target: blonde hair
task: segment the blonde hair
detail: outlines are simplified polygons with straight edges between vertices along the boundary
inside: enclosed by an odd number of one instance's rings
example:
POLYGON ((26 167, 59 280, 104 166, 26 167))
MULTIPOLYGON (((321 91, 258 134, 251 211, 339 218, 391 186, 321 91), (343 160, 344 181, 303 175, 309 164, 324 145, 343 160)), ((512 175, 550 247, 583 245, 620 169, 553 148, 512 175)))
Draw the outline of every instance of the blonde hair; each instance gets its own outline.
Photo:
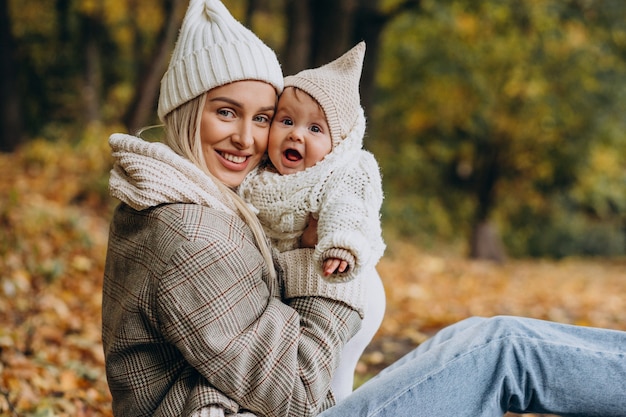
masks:
POLYGON ((197 166, 211 178, 218 188, 226 197, 231 199, 243 219, 250 228, 256 241, 257 246, 266 262, 272 278, 277 278, 270 247, 267 238, 257 217, 252 211, 246 202, 236 193, 213 175, 207 167, 201 145, 200 130, 200 124, 206 99, 206 93, 181 105, 168 114, 165 118, 165 142, 176 153, 188 159, 197 166))

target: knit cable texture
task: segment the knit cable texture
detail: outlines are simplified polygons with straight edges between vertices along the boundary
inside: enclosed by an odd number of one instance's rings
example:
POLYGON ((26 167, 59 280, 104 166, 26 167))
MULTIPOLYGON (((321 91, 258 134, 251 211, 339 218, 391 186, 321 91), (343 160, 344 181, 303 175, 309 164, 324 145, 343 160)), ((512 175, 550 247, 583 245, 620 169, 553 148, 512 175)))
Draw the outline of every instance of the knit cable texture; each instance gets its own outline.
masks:
POLYGON ((111 195, 139 211, 162 204, 171 203, 193 203, 221 210, 234 215, 239 215, 232 200, 221 192, 211 178, 191 162, 177 154, 164 144, 148 142, 134 136, 123 134, 112 134, 109 141, 114 159, 114 166, 111 172, 109 187, 111 195))
POLYGON ((187 11, 167 70, 162 79, 158 108, 159 119, 165 120, 166 115, 184 103, 212 89, 232 82, 244 80, 256 80, 270 83, 280 93, 283 87, 283 77, 281 68, 274 51, 266 45, 251 31, 234 18, 226 7, 219 0, 191 0, 187 11))

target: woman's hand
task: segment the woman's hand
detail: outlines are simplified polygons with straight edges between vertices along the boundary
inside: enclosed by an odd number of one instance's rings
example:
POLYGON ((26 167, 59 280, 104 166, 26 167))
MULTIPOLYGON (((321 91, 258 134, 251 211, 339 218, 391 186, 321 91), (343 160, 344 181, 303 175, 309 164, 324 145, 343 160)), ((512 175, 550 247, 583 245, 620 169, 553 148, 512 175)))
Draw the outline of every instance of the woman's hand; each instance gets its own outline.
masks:
POLYGON ((309 215, 308 223, 300 239, 300 248, 313 248, 316 246, 318 238, 317 233, 317 226, 318 220, 311 215, 309 215))

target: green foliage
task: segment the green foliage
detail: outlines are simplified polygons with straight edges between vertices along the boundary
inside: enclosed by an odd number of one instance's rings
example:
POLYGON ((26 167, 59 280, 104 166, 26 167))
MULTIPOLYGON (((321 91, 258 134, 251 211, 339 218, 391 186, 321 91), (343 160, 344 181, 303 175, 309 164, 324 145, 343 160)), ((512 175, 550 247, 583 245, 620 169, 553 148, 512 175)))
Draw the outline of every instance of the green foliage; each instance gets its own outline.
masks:
MULTIPOLYGON (((385 175, 385 187, 388 196, 385 217, 387 226, 408 231, 406 219, 411 217, 426 218, 421 227, 430 232, 447 235, 452 231, 467 234, 474 221, 487 217, 498 219, 508 242, 521 231, 514 221, 522 204, 528 220, 524 226, 545 230, 539 219, 547 208, 585 219, 583 208, 590 209, 600 224, 624 224, 626 163, 614 150, 624 146, 623 98, 626 75, 623 58, 626 5, 610 2, 587 9, 583 3, 556 1, 456 1, 423 1, 421 12, 404 14, 387 28, 379 78, 380 96, 376 107, 372 149, 380 157, 385 175), (565 208, 552 197, 555 192, 567 194, 574 203, 565 208), (614 23, 607 29, 606 19, 614 23)), ((551 254, 544 241, 543 250, 534 250, 531 243, 513 246, 522 254, 551 254)), ((593 249, 580 248, 580 253, 602 253, 601 247, 593 249)), ((606 254, 615 254, 607 245, 606 254)), ((626 252, 623 244, 618 253, 626 252)))
POLYGON ((595 221, 579 213, 563 211, 544 218, 533 215, 532 222, 524 224, 517 224, 516 231, 522 234, 521 238, 513 234, 508 235, 506 242, 513 255, 524 255, 536 257, 543 257, 562 258, 570 256, 623 256, 626 243, 624 231, 619 223, 615 223, 595 221))
POLYGON ((165 17, 162 3, 151 0, 137 0, 130 2, 84 0, 51 1, 29 0, 9 0, 12 33, 16 41, 20 72, 20 85, 29 136, 36 136, 51 123, 68 128, 85 127, 85 100, 88 95, 97 95, 102 105, 102 118, 104 122, 118 121, 128 105, 136 80, 137 69, 151 52, 165 17), (87 77, 97 77, 107 89, 87 92, 87 77), (94 51, 97 55, 93 62, 98 63, 98 68, 89 68, 88 58, 94 51))
MULTIPOLYGON (((512 255, 558 254, 557 238, 551 246, 532 237, 540 231, 559 230, 553 234, 572 242, 589 233, 589 228, 615 230, 605 253, 614 253, 626 224, 626 119, 626 3, 619 0, 596 2, 573 0, 422 0, 418 9, 395 16, 385 28, 380 51, 375 106, 371 110, 368 145, 381 163, 386 194, 383 212, 386 233, 412 238, 428 244, 443 239, 457 243, 468 237, 475 222, 488 218, 499 226, 512 255)), ((45 158, 42 143, 87 153, 101 152, 101 161, 108 164, 105 136, 88 121, 86 99, 96 94, 100 122, 118 126, 139 83, 140 69, 152 52, 165 19, 165 2, 150 0, 126 2, 86 0, 63 0, 52 2, 9 0, 12 32, 16 41, 20 72, 19 78, 29 137, 46 139, 33 145, 29 170, 39 169, 38 158, 45 158), (87 68, 87 55, 94 44, 100 52, 96 70, 87 68), (102 85, 102 90, 86 91, 86 85, 102 85), (100 77, 98 82, 87 83, 87 76, 100 77)), ((104 166, 88 166, 93 154, 77 162, 77 181, 60 192, 101 202, 107 202, 107 178, 104 166)), ((262 4, 248 24, 275 49, 285 43, 284 1, 262 4)), ((246 19, 247 0, 233 0, 227 3, 237 18, 246 19)), ((382 13, 397 10, 402 0, 379 0, 382 13)), ((576 243, 581 253, 591 252, 576 243)))

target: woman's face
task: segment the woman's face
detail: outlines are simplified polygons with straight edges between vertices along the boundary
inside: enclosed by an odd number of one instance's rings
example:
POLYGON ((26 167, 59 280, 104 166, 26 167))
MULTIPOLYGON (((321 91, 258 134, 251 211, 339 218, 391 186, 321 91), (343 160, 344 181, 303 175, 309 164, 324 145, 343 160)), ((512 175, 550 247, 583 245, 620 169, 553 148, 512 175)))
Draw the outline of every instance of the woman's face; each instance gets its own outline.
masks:
POLYGON ((275 111, 276 91, 270 84, 264 82, 247 80, 232 83, 212 89, 207 94, 201 120, 200 131, 203 153, 208 170, 219 180, 229 187, 235 187, 240 185, 246 175, 258 165, 267 148, 270 124, 275 111))

